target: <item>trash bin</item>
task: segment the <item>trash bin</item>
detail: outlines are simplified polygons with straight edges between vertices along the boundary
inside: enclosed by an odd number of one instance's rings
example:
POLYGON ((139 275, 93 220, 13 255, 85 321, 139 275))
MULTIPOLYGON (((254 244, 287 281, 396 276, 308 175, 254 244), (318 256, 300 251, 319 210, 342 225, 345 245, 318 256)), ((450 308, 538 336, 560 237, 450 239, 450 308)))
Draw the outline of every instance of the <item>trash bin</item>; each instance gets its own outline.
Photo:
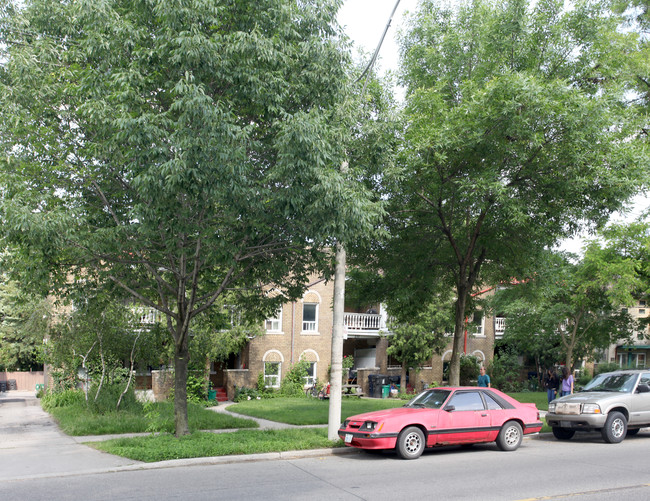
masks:
POLYGON ((382 391, 381 398, 385 399, 389 397, 390 391, 390 386, 388 385, 382 385, 382 391))
POLYGON ((39 383, 35 385, 35 391, 37 392, 44 389, 44 384, 40 383, 39 383))
POLYGON ((6 392, 7 390, 7 388, 6 381, 0 381, 0 392, 6 392))
POLYGON ((10 390, 17 390, 17 384, 15 379, 9 379, 7 382, 7 389, 10 390))
POLYGON ((216 399, 216 390, 212 389, 211 389, 209 390, 208 391, 208 400, 213 401, 216 399))

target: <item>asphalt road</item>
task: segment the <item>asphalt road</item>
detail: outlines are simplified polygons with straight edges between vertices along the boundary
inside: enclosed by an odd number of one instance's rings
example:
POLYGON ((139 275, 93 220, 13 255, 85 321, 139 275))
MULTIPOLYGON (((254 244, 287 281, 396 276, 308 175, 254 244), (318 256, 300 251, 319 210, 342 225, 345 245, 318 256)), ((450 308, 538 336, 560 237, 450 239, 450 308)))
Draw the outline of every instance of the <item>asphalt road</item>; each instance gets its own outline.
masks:
MULTIPOLYGON (((161 465, 143 465, 93 451, 80 444, 73 445, 86 464, 75 461, 65 470, 23 475, 7 475, 1 471, 12 467, 12 456, 19 462, 21 453, 29 452, 39 441, 34 437, 29 449, 24 449, 14 440, 9 448, 1 441, 7 436, 0 433, 0 495, 1 501, 26 500, 176 500, 226 499, 231 500, 375 500, 432 499, 503 500, 548 499, 609 500, 615 497, 627 500, 650 500, 650 469, 648 465, 648 451, 650 447, 650 430, 646 430, 620 444, 604 444, 599 434, 579 435, 569 442, 560 442, 548 435, 525 439, 519 450, 509 453, 499 451, 495 444, 484 444, 466 448, 443 448, 427 451, 419 460, 405 461, 390 453, 371 454, 352 452, 347 454, 281 459, 271 455, 256 456, 247 462, 204 464, 200 462, 171 462, 161 465)), ((77 456, 69 443, 58 444, 67 455, 61 458, 62 464, 77 456)), ((42 440, 39 444, 47 449, 47 440, 42 440)), ((0 404, 0 418, 4 410, 0 404)))

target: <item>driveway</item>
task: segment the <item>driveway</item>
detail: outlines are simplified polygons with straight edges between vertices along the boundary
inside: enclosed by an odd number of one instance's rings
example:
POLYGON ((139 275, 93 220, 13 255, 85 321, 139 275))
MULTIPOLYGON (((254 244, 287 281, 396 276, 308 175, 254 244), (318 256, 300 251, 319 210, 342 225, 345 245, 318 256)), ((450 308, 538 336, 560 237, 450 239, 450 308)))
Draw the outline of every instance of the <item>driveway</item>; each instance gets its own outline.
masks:
POLYGON ((23 391, 0 392, 0 466, 0 481, 7 479, 15 479, 64 474, 96 472, 123 466, 141 464, 136 461, 107 454, 78 443, 74 439, 61 432, 56 424, 47 413, 42 410, 33 392, 23 391))

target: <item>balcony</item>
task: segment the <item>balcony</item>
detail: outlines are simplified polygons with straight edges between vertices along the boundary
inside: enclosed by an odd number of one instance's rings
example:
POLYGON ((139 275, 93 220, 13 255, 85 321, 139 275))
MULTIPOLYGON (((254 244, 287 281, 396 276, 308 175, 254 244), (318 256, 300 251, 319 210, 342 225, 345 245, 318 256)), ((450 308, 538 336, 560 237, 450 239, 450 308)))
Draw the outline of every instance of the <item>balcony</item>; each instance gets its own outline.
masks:
POLYGON ((505 327, 506 319, 505 317, 495 317, 495 339, 502 339, 505 331, 505 327))
POLYGON ((382 317, 380 314, 366 313, 356 313, 346 312, 344 315, 344 324, 347 336, 348 337, 379 337, 380 328, 381 329, 385 330, 385 325, 382 325, 382 317))
POLYGON ((140 325, 147 326, 153 325, 159 322, 161 317, 161 313, 157 310, 153 308, 145 307, 137 307, 132 309, 132 311, 136 318, 136 322, 140 325))

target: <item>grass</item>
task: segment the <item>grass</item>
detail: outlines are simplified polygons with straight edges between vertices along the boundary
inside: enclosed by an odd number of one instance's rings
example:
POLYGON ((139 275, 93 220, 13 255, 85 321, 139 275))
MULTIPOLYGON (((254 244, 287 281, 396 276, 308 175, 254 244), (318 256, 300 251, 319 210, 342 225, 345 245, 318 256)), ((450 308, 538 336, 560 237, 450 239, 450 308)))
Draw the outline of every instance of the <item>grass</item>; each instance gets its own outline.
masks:
POLYGON ((547 395, 546 391, 542 392, 532 392, 528 392, 508 393, 508 395, 523 403, 535 403, 538 409, 544 411, 548 410, 548 404, 547 395))
MULTIPOLYGON (((134 433, 151 431, 152 427, 157 431, 174 432, 174 412, 172 403, 163 402, 154 404, 148 417, 140 406, 134 409, 117 412, 95 413, 82 404, 78 404, 48 409, 61 428, 66 434, 76 436, 134 433)), ((201 406, 188 403, 188 417, 190 430, 210 430, 259 427, 256 422, 248 419, 234 417, 208 410, 201 406)))
POLYGON ((199 432, 179 438, 167 434, 141 437, 116 439, 87 444, 91 446, 109 453, 145 462, 153 462, 174 459, 234 455, 316 449, 343 446, 342 441, 330 441, 327 437, 327 428, 301 428, 299 429, 271 430, 246 430, 219 434, 199 432))
MULTIPOLYGON (((87 444, 109 453, 145 462, 153 462, 173 459, 248 454, 339 447, 343 446, 342 441, 328 441, 326 428, 308 428, 277 430, 245 430, 258 425, 254 421, 230 416, 205 409, 201 406, 188 404, 188 412, 191 430, 211 430, 241 428, 238 432, 220 433, 195 432, 185 437, 177 438, 173 436, 173 405, 169 403, 157 403, 147 417, 142 410, 116 413, 94 414, 78 404, 69 405, 50 409, 50 413, 56 418, 65 432, 72 435, 109 434, 150 431, 152 414, 158 414, 158 429, 166 433, 130 438, 121 438, 87 444)), ((316 425, 327 424, 329 415, 329 402, 316 399, 296 398, 276 398, 247 401, 230 406, 229 410, 244 415, 297 425, 316 425)), ((344 398, 342 402, 342 420, 354 414, 402 406, 405 402, 398 399, 372 399, 344 398)), ((508 394, 519 401, 535 403, 540 410, 547 410, 546 392, 523 392, 508 394)), ((545 423, 542 432, 551 431, 545 423)))
MULTIPOLYGON (((227 410, 240 414, 295 425, 319 425, 328 423, 329 401, 312 398, 276 398, 272 399, 250 400, 229 406, 227 410)), ((341 421, 352 415, 378 410, 403 406, 405 402, 398 399, 361 399, 355 397, 342 399, 341 421)))

